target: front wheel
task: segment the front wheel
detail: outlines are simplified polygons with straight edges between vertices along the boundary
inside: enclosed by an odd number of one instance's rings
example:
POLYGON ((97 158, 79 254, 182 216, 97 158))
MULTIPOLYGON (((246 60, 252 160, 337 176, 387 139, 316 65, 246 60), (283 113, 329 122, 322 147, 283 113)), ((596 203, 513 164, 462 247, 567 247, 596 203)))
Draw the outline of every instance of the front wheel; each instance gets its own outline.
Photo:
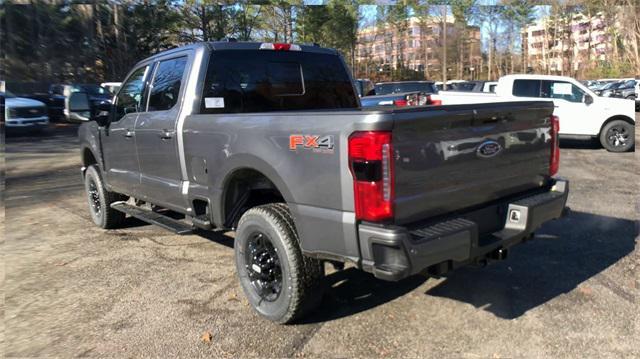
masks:
POLYGON ((635 129, 634 126, 627 122, 622 120, 614 120, 604 126, 600 134, 600 142, 605 149, 611 152, 626 152, 633 148, 634 144, 635 129))
POLYGON ((234 244, 237 273, 243 290, 253 308, 261 315, 272 321, 280 323, 289 323, 299 319, 317 306, 322 298, 322 280, 324 270, 322 262, 302 255, 292 217, 286 205, 277 203, 255 207, 244 213, 239 222, 234 244))
POLYGON ((85 190, 88 202, 90 212, 93 222, 98 226, 105 229, 111 229, 120 227, 125 219, 125 214, 110 207, 112 203, 126 199, 127 198, 117 193, 107 191, 105 187, 98 169, 95 165, 88 167, 85 173, 85 190))

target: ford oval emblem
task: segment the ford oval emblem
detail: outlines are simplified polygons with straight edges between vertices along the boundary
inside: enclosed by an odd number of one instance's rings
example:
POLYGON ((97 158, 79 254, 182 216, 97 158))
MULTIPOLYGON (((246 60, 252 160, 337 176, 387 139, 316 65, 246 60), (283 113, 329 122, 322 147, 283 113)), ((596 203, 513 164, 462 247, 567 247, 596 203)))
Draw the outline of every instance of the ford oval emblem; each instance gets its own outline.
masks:
POLYGON ((488 140, 484 142, 478 147, 476 152, 479 157, 486 158, 494 157, 495 156, 502 151, 502 146, 497 142, 492 140, 488 140))

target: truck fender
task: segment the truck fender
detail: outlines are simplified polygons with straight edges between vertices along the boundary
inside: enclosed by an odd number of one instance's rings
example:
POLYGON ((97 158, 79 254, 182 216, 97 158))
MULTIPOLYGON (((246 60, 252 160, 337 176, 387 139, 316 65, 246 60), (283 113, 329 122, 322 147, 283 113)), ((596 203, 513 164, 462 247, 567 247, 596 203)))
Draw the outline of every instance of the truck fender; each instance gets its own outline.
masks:
POLYGON ((256 156, 249 154, 237 154, 227 159, 220 171, 220 174, 214 182, 213 201, 213 206, 212 210, 214 223, 221 225, 224 221, 224 202, 226 194, 227 186, 236 173, 241 170, 251 170, 259 172, 272 182, 287 203, 295 203, 294 199, 285 182, 274 168, 268 163, 256 156))

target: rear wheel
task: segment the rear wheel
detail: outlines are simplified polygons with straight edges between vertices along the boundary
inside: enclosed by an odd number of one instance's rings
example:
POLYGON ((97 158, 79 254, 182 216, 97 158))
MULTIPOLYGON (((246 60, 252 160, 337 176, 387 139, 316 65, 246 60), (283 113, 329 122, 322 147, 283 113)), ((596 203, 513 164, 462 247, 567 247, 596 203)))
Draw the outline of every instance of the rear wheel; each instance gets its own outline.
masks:
POLYGON ((85 190, 88 202, 90 212, 93 222, 98 226, 105 229, 111 229, 120 227, 125 219, 125 214, 110 207, 112 203, 126 199, 126 197, 117 193, 107 191, 105 187, 98 169, 95 165, 90 165, 85 172, 85 190))
POLYGON ((292 218, 285 204, 268 204, 249 209, 240 219, 235 239, 235 249, 236 267, 241 286, 251 305, 259 314, 274 322, 289 323, 299 319, 317 306, 322 298, 322 279, 324 271, 322 262, 302 255, 292 218))
POLYGON ((600 134, 600 142, 604 148, 611 152, 626 152, 633 148, 634 144, 634 126, 627 122, 622 120, 614 120, 604 126, 600 134))

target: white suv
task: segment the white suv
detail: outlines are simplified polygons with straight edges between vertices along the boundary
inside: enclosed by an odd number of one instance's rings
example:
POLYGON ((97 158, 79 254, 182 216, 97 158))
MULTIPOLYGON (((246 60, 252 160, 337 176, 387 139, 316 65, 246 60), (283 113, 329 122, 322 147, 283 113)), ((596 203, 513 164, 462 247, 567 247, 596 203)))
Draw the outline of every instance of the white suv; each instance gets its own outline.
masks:
POLYGON ((471 93, 441 92, 437 95, 444 105, 455 104, 512 101, 549 100, 553 101, 555 106, 554 114, 560 118, 560 138, 597 138, 605 149, 614 152, 623 152, 631 150, 634 146, 635 122, 634 100, 597 96, 594 92, 578 81, 567 76, 528 75, 507 75, 499 79, 495 94, 485 93, 471 93))

